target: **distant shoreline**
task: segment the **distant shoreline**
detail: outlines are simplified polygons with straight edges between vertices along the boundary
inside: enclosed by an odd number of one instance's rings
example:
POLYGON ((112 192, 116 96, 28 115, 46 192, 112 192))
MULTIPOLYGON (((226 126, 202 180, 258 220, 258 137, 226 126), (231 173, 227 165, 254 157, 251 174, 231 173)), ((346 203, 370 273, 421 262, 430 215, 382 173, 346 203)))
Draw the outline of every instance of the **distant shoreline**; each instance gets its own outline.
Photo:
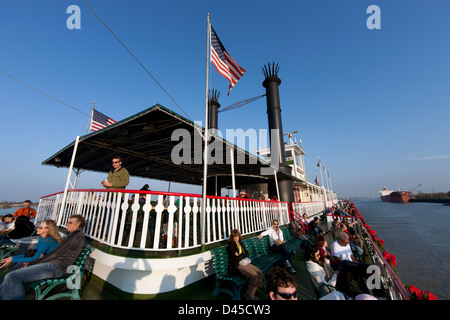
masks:
MULTIPOLYGON (((0 204, 0 209, 1 209, 18 208, 23 207, 23 203, 21 204, 8 204, 2 203, 4 204, 0 204)), ((30 207, 36 207, 40 204, 36 203, 32 203, 30 207)))

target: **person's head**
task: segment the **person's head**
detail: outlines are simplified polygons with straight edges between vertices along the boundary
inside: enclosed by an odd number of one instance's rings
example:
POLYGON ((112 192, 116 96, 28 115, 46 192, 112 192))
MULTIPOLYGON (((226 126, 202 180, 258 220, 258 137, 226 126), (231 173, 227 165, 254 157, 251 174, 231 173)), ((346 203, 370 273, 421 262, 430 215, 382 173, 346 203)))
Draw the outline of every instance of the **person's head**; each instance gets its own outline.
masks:
POLYGON ((259 197, 259 200, 265 200, 265 197, 262 193, 259 197))
POLYGON ((340 232, 338 235, 337 239, 338 243, 342 246, 347 246, 349 242, 349 238, 347 234, 343 232, 340 232))
POLYGON ((323 235, 318 235, 315 239, 315 244, 320 248, 326 247, 327 245, 327 241, 325 236, 323 235))
POLYGON ((275 231, 279 230, 279 221, 275 219, 275 220, 272 221, 272 226, 275 231))
POLYGON ((297 296, 296 281, 294 277, 288 272, 285 269, 278 266, 275 266, 271 271, 266 280, 266 289, 270 299, 273 300, 297 300, 297 296))
POLYGON ((59 233, 58 228, 55 221, 53 220, 46 220, 42 222, 41 222, 39 226, 37 228, 37 234, 44 238, 51 237, 58 241, 59 243, 62 241, 62 237, 59 233))
POLYGON ((31 205, 31 201, 29 200, 25 200, 23 204, 24 209, 25 208, 29 208, 31 205))
POLYGON ((316 262, 319 260, 320 256, 320 251, 318 247, 314 244, 309 244, 305 249, 304 254, 304 258, 303 256, 304 261, 311 261, 316 262))
POLYGON ((15 224, 16 226, 26 224, 28 221, 29 223, 29 218, 27 216, 23 215, 20 216, 15 219, 15 224))
POLYGON ((114 156, 112 160, 112 165, 115 170, 120 169, 122 165, 122 158, 119 156, 114 156))
POLYGON ((67 223, 67 231, 70 233, 83 228, 86 226, 86 222, 83 216, 79 215, 72 215, 67 223))
POLYGON ((12 214, 8 214, 3 217, 3 222, 8 223, 8 224, 12 222, 13 220, 13 216, 12 214))
POLYGON ((230 234, 230 238, 229 241, 232 241, 237 242, 242 241, 242 236, 239 230, 237 229, 233 229, 235 230, 232 230, 230 234))
POLYGON ((307 219, 307 214, 305 213, 304 212, 303 217, 306 221, 307 219))
POLYGON ((337 218, 332 221, 332 226, 335 227, 339 227, 340 225, 340 223, 339 218, 338 220, 337 218))

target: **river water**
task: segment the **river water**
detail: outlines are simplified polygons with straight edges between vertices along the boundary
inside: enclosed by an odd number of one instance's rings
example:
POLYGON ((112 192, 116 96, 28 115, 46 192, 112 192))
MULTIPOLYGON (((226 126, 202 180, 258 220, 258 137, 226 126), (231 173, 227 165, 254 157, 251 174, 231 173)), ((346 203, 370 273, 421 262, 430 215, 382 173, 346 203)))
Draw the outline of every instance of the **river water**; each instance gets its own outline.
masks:
MULTIPOLYGON (((411 203, 403 204, 384 202, 378 199, 364 200, 352 200, 368 224, 377 232, 377 236, 385 242, 385 248, 390 254, 394 254, 397 259, 397 268, 400 279, 405 283, 414 286, 423 291, 427 290, 434 294, 438 299, 450 299, 450 206, 445 206, 441 204, 427 203, 411 203)), ((14 213, 18 208, 0 209, 0 216, 9 213, 14 213)))
POLYGON ((397 257, 397 269, 400 279, 406 284, 412 285, 421 290, 431 292, 439 299, 450 299, 450 206, 445 206, 441 204, 427 203, 409 203, 403 204, 383 202, 379 199, 363 200, 352 200, 368 224, 377 232, 377 236, 385 242, 385 250, 397 257))

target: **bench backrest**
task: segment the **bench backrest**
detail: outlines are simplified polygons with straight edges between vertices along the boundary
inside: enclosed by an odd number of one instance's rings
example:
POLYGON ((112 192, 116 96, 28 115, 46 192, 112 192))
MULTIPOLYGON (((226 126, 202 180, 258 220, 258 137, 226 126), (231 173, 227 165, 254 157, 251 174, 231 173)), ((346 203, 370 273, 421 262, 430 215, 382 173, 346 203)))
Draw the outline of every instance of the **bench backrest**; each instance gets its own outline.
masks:
POLYGON ((78 266, 81 270, 84 270, 85 266, 85 262, 90 253, 95 249, 92 247, 84 247, 82 251, 76 260, 75 259, 74 265, 78 266))
POLYGON ((213 257, 213 263, 214 269, 216 274, 220 274, 219 275, 228 273, 228 257, 227 246, 224 246, 210 250, 213 257))

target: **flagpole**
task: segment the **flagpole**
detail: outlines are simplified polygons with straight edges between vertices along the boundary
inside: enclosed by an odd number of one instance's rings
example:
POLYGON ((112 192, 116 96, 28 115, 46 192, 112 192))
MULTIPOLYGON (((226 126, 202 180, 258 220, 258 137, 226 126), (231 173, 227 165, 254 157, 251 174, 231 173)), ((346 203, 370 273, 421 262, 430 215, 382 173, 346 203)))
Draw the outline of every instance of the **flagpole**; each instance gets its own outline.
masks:
POLYGON ((209 138, 208 129, 208 102, 209 80, 209 74, 210 52, 210 17, 208 12, 207 17, 207 48, 206 71, 206 79, 205 102, 205 122, 204 126, 205 130, 204 137, 204 150, 203 161, 204 167, 203 178, 202 211, 202 224, 201 241, 201 245, 204 246, 205 242, 206 229, 205 231, 206 223, 206 199, 207 177, 207 170, 208 148, 208 142, 209 138))
POLYGON ((94 108, 94 104, 95 102, 93 101, 91 109, 90 117, 89 118, 88 125, 86 129, 86 133, 84 134, 87 134, 89 130, 91 122, 92 122, 93 112, 94 108))
POLYGON ((328 175, 330 183, 331 191, 333 192, 332 182, 331 179, 330 172, 328 169, 328 175))
MULTIPOLYGON (((321 166, 319 166, 319 170, 321 174, 321 178, 322 186, 324 186, 323 175, 322 174, 322 170, 321 166)), ((319 160, 320 162, 320 158, 319 156, 319 160)))
POLYGON ((330 190, 329 186, 328 177, 327 179, 326 169, 324 165, 323 168, 325 174, 325 178, 327 185, 327 189, 330 190))

